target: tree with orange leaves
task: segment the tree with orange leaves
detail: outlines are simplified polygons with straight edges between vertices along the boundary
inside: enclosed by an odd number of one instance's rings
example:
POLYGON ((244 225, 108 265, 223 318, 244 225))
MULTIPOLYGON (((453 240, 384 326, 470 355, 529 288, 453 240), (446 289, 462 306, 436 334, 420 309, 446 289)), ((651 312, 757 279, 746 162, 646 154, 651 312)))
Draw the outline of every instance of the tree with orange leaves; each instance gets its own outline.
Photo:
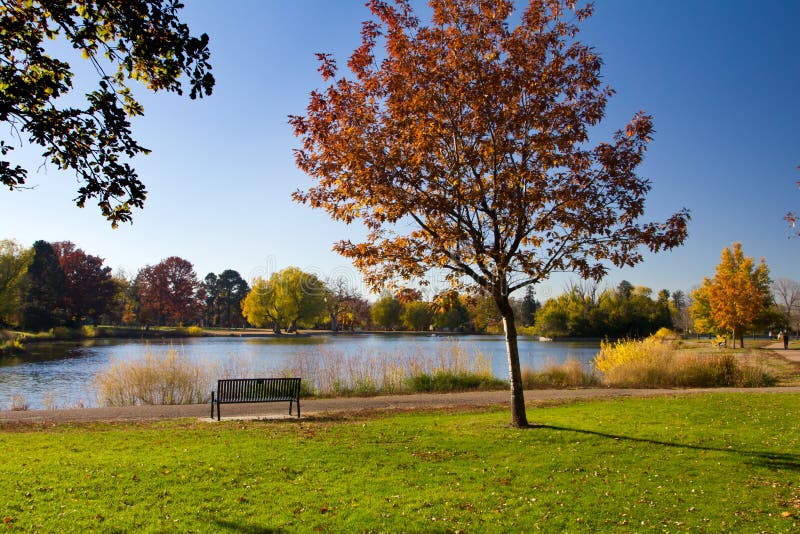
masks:
POLYGON ((319 53, 321 75, 329 84, 324 90, 312 92, 305 116, 290 116, 290 122, 303 144, 296 152, 296 164, 314 179, 311 188, 294 193, 295 200, 327 211, 336 221, 363 221, 370 233, 366 242, 340 241, 334 249, 352 260, 374 290, 401 279, 423 278, 430 269, 444 269, 453 283, 469 280, 491 295, 503 319, 508 352, 513 426, 527 426, 514 314, 509 298, 514 291, 539 283, 555 271, 572 271, 587 278, 602 279, 610 264, 629 267, 641 261, 640 245, 655 251, 675 247, 685 240, 688 212, 681 210, 662 223, 640 222, 650 181, 635 174, 653 132, 651 117, 641 112, 608 143, 589 145, 589 129, 600 122, 612 90, 600 82, 601 59, 591 47, 576 41, 577 23, 591 14, 592 6, 576 9, 572 0, 532 0, 512 30, 512 1, 431 0, 432 22, 423 26, 407 0, 368 2, 373 18, 362 25, 362 42, 347 61, 351 77, 338 77, 334 57, 319 53))
POLYGON ((755 325, 772 303, 769 272, 763 258, 756 268, 752 257, 744 257, 740 243, 734 243, 732 249, 726 247, 722 252, 720 262, 712 279, 704 278, 703 284, 692 293, 693 303, 690 312, 697 328, 708 331, 731 333, 734 349, 737 335, 740 341, 740 347, 743 347, 744 329, 755 325))
POLYGON ((394 297, 399 301, 401 305, 405 305, 409 303, 416 302, 422 300, 423 296, 419 290, 412 288, 401 288, 395 292, 394 297))

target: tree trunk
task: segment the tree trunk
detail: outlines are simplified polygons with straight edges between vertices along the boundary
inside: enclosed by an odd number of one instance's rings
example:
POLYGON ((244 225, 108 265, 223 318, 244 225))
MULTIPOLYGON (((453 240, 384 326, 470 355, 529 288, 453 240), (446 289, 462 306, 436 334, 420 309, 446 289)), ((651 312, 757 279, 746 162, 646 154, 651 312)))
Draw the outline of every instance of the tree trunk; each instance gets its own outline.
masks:
POLYGON ((522 382, 518 347, 514 313, 507 296, 497 298, 496 303, 503 319, 509 368, 509 372, 511 396, 511 413, 512 417, 511 424, 516 427, 524 427, 528 426, 524 396, 524 390, 522 382))
POLYGON ((736 330, 735 326, 732 330, 732 348, 735 349, 736 347, 736 330))

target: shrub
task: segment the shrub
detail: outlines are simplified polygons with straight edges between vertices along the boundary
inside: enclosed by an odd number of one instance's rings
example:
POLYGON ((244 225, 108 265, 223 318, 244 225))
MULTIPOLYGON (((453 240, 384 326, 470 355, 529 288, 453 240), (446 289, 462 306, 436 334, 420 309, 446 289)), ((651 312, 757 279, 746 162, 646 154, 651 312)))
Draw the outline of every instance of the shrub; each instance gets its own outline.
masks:
POLYGON ((600 382, 598 376, 582 362, 574 358, 570 358, 560 364, 549 362, 539 371, 528 368, 524 368, 522 372, 522 380, 524 388, 562 388, 585 387, 596 385, 600 382))
POLYGON ((80 330, 82 336, 86 338, 93 338, 97 337, 99 333, 98 329, 93 326, 89 325, 83 325, 80 330))
POLYGON ((440 370, 431 374, 423 373, 410 376, 407 380, 407 387, 410 392, 447 392, 477 390, 495 389, 507 387, 507 382, 482 373, 456 372, 440 370))
POLYGON ((95 384, 98 391, 98 400, 100 404, 110 406, 155 405, 203 403, 208 401, 212 387, 209 369, 202 365, 191 361, 183 354, 171 349, 167 353, 158 356, 149 351, 144 360, 112 363, 109 369, 96 375, 95 384))
POLYGON ((681 335, 678 333, 665 327, 662 327, 656 332, 651 336, 657 340, 666 341, 678 341, 681 339, 681 335))
POLYGON ((63 326, 58 326, 51 329, 50 333, 53 338, 61 340, 61 339, 68 340, 77 338, 79 335, 77 331, 63 326))
POLYGON ((204 334, 204 329, 198 326, 190 326, 186 331, 187 335, 191 337, 202 337, 204 334))
POLYGON ((727 353, 706 354, 695 352, 684 352, 676 351, 674 342, 662 341, 652 336, 640 341, 625 340, 614 343, 603 342, 594 362, 596 367, 603 375, 603 382, 609 386, 626 387, 715 387, 734 386, 749 387, 771 385, 777 380, 764 370, 740 362, 733 354, 727 353))
POLYGON ((0 341, 0 354, 7 353, 24 352, 25 348, 23 343, 20 337, 16 337, 11 339, 3 341, 0 341))
MULTIPOLYGON (((517 329, 517 334, 521 336, 537 336, 538 334, 536 327, 532 326, 518 326, 517 329)), ((502 332, 502 327, 501 330, 502 332)))

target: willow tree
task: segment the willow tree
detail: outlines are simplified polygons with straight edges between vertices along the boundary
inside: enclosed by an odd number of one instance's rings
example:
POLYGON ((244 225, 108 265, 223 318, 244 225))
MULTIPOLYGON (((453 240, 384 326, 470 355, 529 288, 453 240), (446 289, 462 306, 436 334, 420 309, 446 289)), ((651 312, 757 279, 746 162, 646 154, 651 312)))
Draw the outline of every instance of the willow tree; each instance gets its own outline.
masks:
POLYGON ((253 281, 252 288, 241 303, 242 313, 249 323, 259 327, 272 323, 274 332, 279 335, 283 326, 289 332, 296 332, 299 326, 313 327, 315 323, 325 318, 330 292, 321 280, 311 273, 307 273, 295 267, 288 267, 271 275, 268 281, 257 276, 253 281))
POLYGON ((406 0, 370 1, 371 19, 363 23, 361 44, 348 59, 349 76, 338 76, 335 57, 319 53, 320 71, 328 87, 311 93, 306 115, 289 117, 295 133, 303 141, 296 153, 296 164, 313 179, 312 187, 294 193, 295 200, 327 211, 333 219, 349 222, 361 219, 370 232, 365 242, 340 241, 334 249, 354 262, 374 290, 398 279, 422 278, 431 269, 444 269, 453 281, 470 280, 490 294, 503 318, 510 374, 512 425, 527 425, 514 318, 509 298, 513 291, 544 281, 552 271, 574 271, 586 278, 601 279, 610 265, 631 266, 641 261, 640 245, 656 251, 683 243, 689 213, 682 209, 662 223, 641 222, 650 181, 635 174, 653 130, 651 118, 641 111, 609 141, 590 146, 589 129, 600 122, 612 90, 601 83, 599 54, 576 39, 577 24, 591 14, 591 6, 577 10, 571 1, 532 0, 512 30, 512 1, 431 0, 432 22, 424 26, 406 0))

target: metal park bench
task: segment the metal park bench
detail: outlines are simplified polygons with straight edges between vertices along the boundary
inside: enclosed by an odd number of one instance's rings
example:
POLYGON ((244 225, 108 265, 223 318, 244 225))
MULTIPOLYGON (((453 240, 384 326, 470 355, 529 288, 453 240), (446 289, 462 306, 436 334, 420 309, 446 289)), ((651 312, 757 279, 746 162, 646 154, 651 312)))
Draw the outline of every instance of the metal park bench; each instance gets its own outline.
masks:
POLYGON ((214 403, 217 407, 217 419, 220 420, 220 404, 279 402, 289 402, 289 415, 292 415, 292 406, 296 401, 297 407, 297 417, 300 418, 300 400, 301 378, 253 378, 249 379, 224 379, 218 380, 217 391, 211 393, 211 418, 214 418, 214 403))

